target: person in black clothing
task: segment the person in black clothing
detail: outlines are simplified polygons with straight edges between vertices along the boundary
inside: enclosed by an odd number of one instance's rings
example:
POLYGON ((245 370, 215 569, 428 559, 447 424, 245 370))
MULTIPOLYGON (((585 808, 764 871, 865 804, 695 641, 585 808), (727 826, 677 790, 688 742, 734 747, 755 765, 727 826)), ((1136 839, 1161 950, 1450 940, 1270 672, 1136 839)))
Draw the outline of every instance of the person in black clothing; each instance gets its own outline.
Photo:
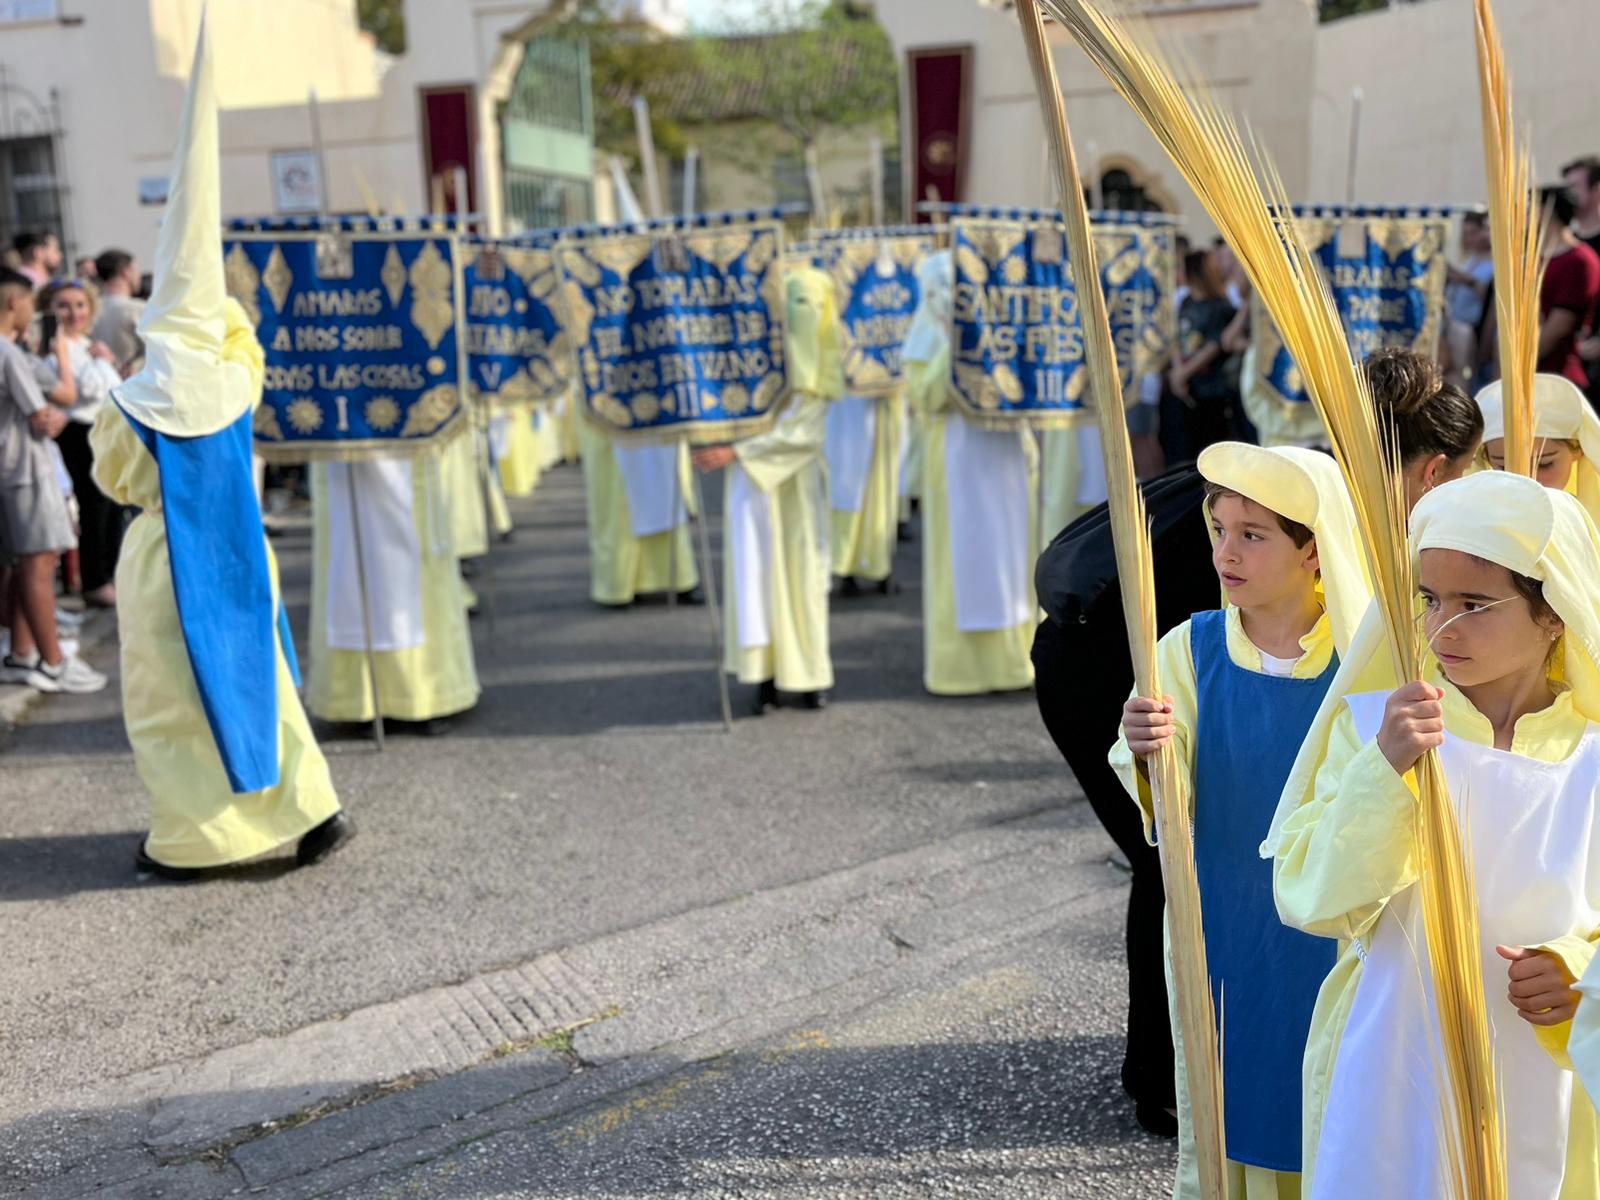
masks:
MULTIPOLYGON (((1044 723, 1099 819, 1133 868, 1125 935, 1129 977, 1128 1036, 1121 1077, 1140 1124, 1152 1132, 1176 1135, 1174 1066, 1165 985, 1163 938, 1164 893, 1157 850, 1145 843, 1141 815, 1106 761, 1134 680, 1116 578, 1106 506, 1099 506, 1064 529, 1039 559, 1035 585, 1046 618, 1037 631, 1031 654, 1036 670, 1036 695, 1044 723)), ((1368 359, 1364 368, 1379 413, 1394 428, 1408 510, 1426 491, 1464 473, 1478 450, 1484 426, 1477 403, 1445 378, 1433 360, 1409 350, 1386 349, 1368 359)), ((1158 632, 1162 633, 1199 611, 1218 607, 1220 598, 1203 509, 1203 483, 1191 464, 1182 464, 1142 484, 1151 520, 1158 632)))
POLYGON ((1177 402, 1183 425, 1185 457, 1194 458, 1206 446, 1232 437, 1239 400, 1236 386, 1227 369, 1227 354, 1221 342, 1236 313, 1214 254, 1193 251, 1185 261, 1185 276, 1190 290, 1180 309, 1177 351, 1168 376, 1168 389, 1177 402))

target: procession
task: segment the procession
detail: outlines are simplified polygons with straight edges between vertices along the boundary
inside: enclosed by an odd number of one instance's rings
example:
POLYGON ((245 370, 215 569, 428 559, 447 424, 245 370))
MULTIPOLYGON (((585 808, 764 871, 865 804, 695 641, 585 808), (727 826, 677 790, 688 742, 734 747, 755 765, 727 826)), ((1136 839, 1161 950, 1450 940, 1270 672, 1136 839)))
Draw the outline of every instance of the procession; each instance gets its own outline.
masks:
POLYGON ((537 0, 193 0, 143 7, 19 0, 0 15, 0 537, 0 898, 12 907, 0 1033, 0 1195, 51 1197, 1170 1196, 1183 1200, 1600 1200, 1600 731, 1600 149, 1562 71, 1600 49, 1579 0, 1248 0, 1238 7, 1078 0, 537 0), (123 74, 73 85, 62 63, 97 46, 124 55, 123 74), (120 103, 127 135, 78 122, 120 103))

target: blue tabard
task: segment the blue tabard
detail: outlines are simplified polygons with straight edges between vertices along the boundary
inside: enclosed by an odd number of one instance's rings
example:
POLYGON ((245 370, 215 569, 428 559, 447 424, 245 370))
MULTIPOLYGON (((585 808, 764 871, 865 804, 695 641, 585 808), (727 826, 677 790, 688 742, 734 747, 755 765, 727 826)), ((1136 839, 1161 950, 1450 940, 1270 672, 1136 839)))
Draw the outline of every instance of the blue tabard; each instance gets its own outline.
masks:
POLYGON ((1301 1171, 1302 1061, 1313 1009, 1321 983, 1336 963, 1337 942, 1291 929, 1280 923, 1273 896, 1272 862, 1261 858, 1258 851, 1300 747, 1338 667, 1336 655, 1318 679, 1275 678, 1240 667, 1229 658, 1226 642, 1226 611, 1218 610, 1194 615, 1189 629, 1198 691, 1195 761, 1194 842, 1208 965, 1222 1038, 1227 1158, 1274 1171, 1301 1171))
POLYGON ((179 622, 202 706, 232 791, 243 795, 279 784, 276 655, 281 631, 287 629, 281 609, 275 614, 270 573, 251 463, 252 415, 248 410, 235 423, 210 435, 189 438, 166 435, 124 415, 155 461, 159 476, 170 566, 179 622))

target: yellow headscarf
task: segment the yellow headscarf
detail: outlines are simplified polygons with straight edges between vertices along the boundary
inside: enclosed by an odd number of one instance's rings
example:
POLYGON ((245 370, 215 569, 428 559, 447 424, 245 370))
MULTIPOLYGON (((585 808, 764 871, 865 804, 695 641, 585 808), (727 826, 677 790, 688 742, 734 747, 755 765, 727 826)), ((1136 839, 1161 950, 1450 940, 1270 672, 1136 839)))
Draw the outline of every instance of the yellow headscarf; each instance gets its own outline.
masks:
MULTIPOLYGON (((1565 625, 1557 671, 1571 691, 1574 708, 1592 722, 1600 719, 1600 599, 1596 593, 1600 564, 1596 526, 1577 499, 1513 473, 1489 470, 1441 485, 1420 499, 1411 516, 1410 537, 1414 565, 1423 549, 1449 549, 1471 554, 1541 582, 1545 600, 1565 625)), ((1274 858, 1287 819, 1313 792, 1315 775, 1324 758, 1331 728, 1348 695, 1396 689, 1403 682, 1394 676, 1384 628, 1375 605, 1367 613, 1302 746, 1260 853, 1274 858)))
MULTIPOLYGON (((1534 399, 1535 438, 1577 442, 1583 453, 1575 465, 1567 490, 1576 496, 1593 519, 1600 522, 1600 418, 1579 388, 1564 376, 1540 372, 1535 376, 1534 399)), ((1475 398, 1484 416, 1484 443, 1505 437, 1501 382, 1495 381, 1479 391, 1475 398)))
POLYGON ((1205 448, 1196 463, 1205 480, 1236 492, 1280 515, 1310 528, 1315 534, 1324 600, 1336 650, 1343 657, 1373 596, 1352 505, 1339 468, 1329 455, 1298 447, 1264 447, 1238 442, 1222 442, 1205 448))
POLYGON ((158 238, 154 269, 154 291, 137 328, 146 350, 142 370, 112 390, 116 402, 129 417, 162 434, 187 437, 207 435, 228 427, 252 407, 259 392, 245 364, 230 360, 223 351, 227 332, 221 234, 218 122, 213 60, 206 20, 202 18, 171 174, 171 187, 158 238))
POLYGON ((786 275, 786 344, 788 385, 791 391, 818 395, 831 400, 839 398, 844 393, 842 331, 834 287, 830 275, 806 265, 786 275))

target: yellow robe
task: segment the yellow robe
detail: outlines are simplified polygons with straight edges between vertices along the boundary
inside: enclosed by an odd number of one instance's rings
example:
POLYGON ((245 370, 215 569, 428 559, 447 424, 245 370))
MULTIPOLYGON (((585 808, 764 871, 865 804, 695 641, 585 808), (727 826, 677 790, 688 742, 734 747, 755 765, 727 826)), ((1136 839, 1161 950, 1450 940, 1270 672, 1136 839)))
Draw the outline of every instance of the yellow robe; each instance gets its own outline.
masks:
POLYGON ((833 574, 877 581, 887 580, 891 576, 900 510, 900 465, 901 443, 906 421, 904 399, 897 393, 877 400, 872 456, 860 507, 857 511, 831 510, 831 547, 833 574))
POLYGON ((489 521, 493 523, 494 534, 501 536, 513 529, 510 514, 497 473, 481 471, 481 456, 487 453, 481 430, 472 425, 449 440, 440 459, 456 557, 463 559, 482 557, 489 552, 489 521), (489 507, 486 520, 485 505, 485 479, 487 479, 489 507))
MULTIPOLYGON (((1163 688, 1173 699, 1175 727, 1174 748, 1182 771, 1192 780, 1194 768, 1194 737, 1198 721, 1198 689, 1190 636, 1190 623, 1186 621, 1169 631, 1158 644, 1158 667, 1163 688)), ((1176 1058, 1176 1082, 1179 1112, 1179 1163, 1173 1195, 1180 1200, 1200 1196, 1192 1132, 1182 1034, 1175 1004, 1169 945, 1167 965, 1169 1008, 1176 1058)), ((1230 1200, 1293 1200, 1301 1195, 1300 1175, 1229 1161, 1225 1164, 1230 1200)), ((1124 737, 1120 735, 1108 758, 1127 791, 1141 806, 1147 839, 1154 845, 1152 800, 1147 781, 1138 771, 1124 737)), ((1334 648, 1330 624, 1325 615, 1300 642, 1302 654, 1291 671, 1291 679, 1317 678, 1327 667, 1334 648)), ((1226 611, 1226 643, 1230 661, 1243 669, 1261 673, 1262 654, 1245 633, 1238 608, 1229 605, 1226 611)))
MULTIPOLYGON (((1403 778, 1396 774, 1374 741, 1361 744, 1351 710, 1344 706, 1328 729, 1326 745, 1319 747, 1314 794, 1290 814, 1284 824, 1274 868, 1274 892, 1284 922, 1313 933, 1341 939, 1341 955, 1323 985, 1313 1015, 1304 1063, 1304 1176, 1309 1194, 1338 1047, 1365 967, 1356 942, 1378 918, 1386 902, 1417 881, 1419 851, 1415 821, 1416 799, 1403 778)), ((1578 1080, 1574 1082, 1562 1200, 1593 1200, 1600 1195, 1600 1123, 1578 1080)), ((1543 762, 1561 762, 1574 750, 1587 722, 1570 704, 1559 702, 1545 711, 1524 716, 1517 724, 1511 752, 1543 762)), ((1484 746, 1493 746, 1493 728, 1460 692, 1434 678, 1445 690, 1445 725, 1450 735, 1484 746)), ((1540 947, 1557 955, 1576 979, 1582 976, 1593 957, 1599 929, 1584 936, 1566 936, 1540 947)), ((1558 1063, 1567 1064, 1566 1049, 1573 1025, 1534 1029, 1537 1039, 1558 1063)))
POLYGON ((506 454, 498 463, 501 484, 505 495, 522 498, 532 494, 542 474, 543 466, 538 436, 533 424, 533 415, 529 405, 515 405, 506 414, 509 420, 506 454))
MULTIPOLYGON (((906 362, 907 385, 914 410, 922 417, 923 443, 921 500, 925 669, 923 678, 928 692, 941 695, 965 695, 1030 687, 1035 676, 1030 654, 1036 622, 1030 619, 1010 628, 966 633, 958 628, 949 525, 950 494, 945 469, 945 415, 952 403, 948 383, 950 355, 946 346, 929 362, 906 362)), ((1029 465, 1030 544, 1037 543, 1037 453, 1030 435, 1018 430, 1029 465)))
MULTIPOLYGON (((727 469, 726 495, 732 499, 735 470, 742 469, 769 505, 772 555, 767 586, 770 604, 767 620, 771 640, 766 646, 740 646, 737 572, 732 554, 724 555, 728 608, 725 621, 725 668, 744 684, 772 681, 779 690, 798 693, 829 690, 834 682, 828 633, 829 557, 826 544, 828 524, 826 465, 823 458, 827 398, 798 391, 771 432, 734 444, 738 466, 727 469)), ((733 506, 725 500, 725 513, 733 506)))
MULTIPOLYGON (((419 722, 462 712, 475 706, 480 693, 462 583, 451 538, 442 482, 443 463, 438 453, 413 458, 413 518, 421 551, 423 644, 402 650, 376 651, 373 657, 384 717, 419 722)), ((330 650, 327 643, 331 530, 323 471, 312 469, 314 542, 308 706, 315 715, 328 721, 365 722, 374 719, 375 709, 364 651, 330 650)), ((369 588, 382 586, 381 581, 368 581, 369 588)))
MULTIPOLYGON (((699 578, 688 521, 678 524, 671 530, 641 538, 633 536, 627 489, 609 438, 583 420, 577 430, 582 454, 590 550, 591 598, 599 604, 620 605, 632 603, 638 595, 689 590, 698 586, 699 578), (673 573, 673 538, 677 540, 675 577, 673 573)), ((687 505, 693 482, 686 477, 680 493, 687 505)))
POLYGON ((1082 473, 1077 428, 1044 430, 1040 434, 1041 486, 1040 537, 1042 543, 1047 543, 1072 521, 1092 507, 1079 502, 1078 496, 1082 473))
MULTIPOLYGON (((177 615, 157 466, 116 404, 104 405, 91 431, 95 481, 112 500, 141 510, 126 531, 116 572, 124 720, 138 775, 152 798, 147 854, 171 867, 202 868, 244 861, 294 841, 341 809, 327 765, 310 728, 280 645, 276 655, 280 780, 276 787, 240 796, 232 792, 203 709, 177 615)), ((268 558, 276 598, 278 570, 269 545, 268 558)))

